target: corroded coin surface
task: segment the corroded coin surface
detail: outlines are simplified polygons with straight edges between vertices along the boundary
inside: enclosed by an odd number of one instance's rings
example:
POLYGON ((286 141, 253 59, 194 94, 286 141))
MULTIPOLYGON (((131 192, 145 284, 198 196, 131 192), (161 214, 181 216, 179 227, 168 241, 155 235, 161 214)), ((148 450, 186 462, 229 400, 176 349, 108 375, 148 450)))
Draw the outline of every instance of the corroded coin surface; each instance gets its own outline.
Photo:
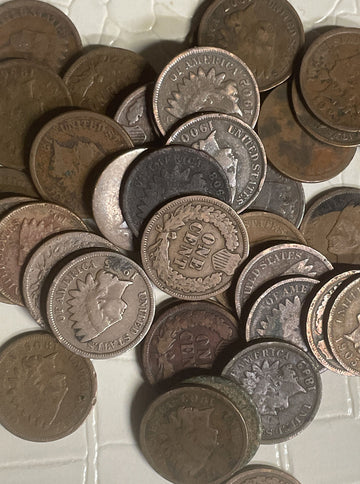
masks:
POLYGON ((132 143, 126 132, 114 121, 106 116, 88 111, 70 111, 53 119, 45 125, 37 135, 32 146, 30 156, 30 169, 32 178, 39 192, 44 199, 66 206, 82 217, 91 217, 91 197, 89 188, 90 180, 94 170, 110 156, 132 147, 132 143))
POLYGON ((223 202, 210 197, 196 196, 177 198, 163 207, 152 217, 145 229, 141 243, 141 255, 144 267, 151 280, 163 291, 178 298, 191 300, 204 299, 216 294, 222 292, 230 286, 235 270, 248 255, 249 248, 247 232, 238 214, 229 206, 223 202))
POLYGON ((231 192, 231 206, 239 213, 251 204, 257 197, 263 185, 267 167, 265 150, 259 137, 247 124, 233 116, 215 113, 197 116, 185 122, 174 131, 168 139, 167 144, 180 144, 187 145, 199 150, 203 150, 215 158, 225 171, 229 180, 231 192))
POLYGON ((154 313, 154 298, 151 284, 143 270, 133 261, 119 253, 108 251, 97 251, 78 256, 61 268, 54 278, 49 290, 47 300, 47 315, 49 323, 55 335, 61 343, 73 352, 88 358, 109 358, 120 354, 135 346, 143 339, 151 324, 154 313))
POLYGON ((321 380, 311 358, 300 349, 289 343, 273 341, 254 344, 243 350, 230 361, 224 369, 223 376, 229 377, 242 386, 249 392, 261 416, 262 428, 262 444, 271 444, 285 441, 295 436, 311 422, 317 413, 321 397, 321 380))
POLYGON ((140 431, 140 446, 146 458, 152 467, 163 477, 176 484, 219 484, 235 472, 242 461, 248 444, 248 439, 244 419, 234 404, 221 393, 212 388, 199 388, 194 385, 190 385, 171 390, 156 399, 150 406, 142 419, 140 431))
POLYGON ((29 176, 25 172, 15 169, 3 167, 0 167, 0 194, 15 194, 38 198, 39 195, 34 186, 29 176))
POLYGON ((182 119, 194 113, 217 112, 235 115, 251 126, 255 125, 258 117, 260 104, 258 88, 253 74, 243 61, 233 54, 222 49, 211 47, 198 47, 188 50, 175 57, 163 70, 155 84, 153 99, 153 107, 155 120, 160 131, 164 135, 170 131, 182 119))
POLYGON ((310 45, 303 58, 300 70, 300 84, 303 95, 308 106, 315 115, 326 124, 340 130, 360 131, 360 84, 359 77, 360 55, 360 28, 336 28, 322 34, 310 45))
POLYGON ((53 441, 64 437, 75 431, 83 422, 95 403, 97 386, 96 375, 94 368, 90 360, 71 353, 59 343, 52 335, 42 332, 31 332, 24 334, 9 342, 0 352, 0 387, 2 396, 0 406, 0 422, 7 430, 24 439, 38 442, 53 441))
POLYGON ((235 475, 223 484, 300 484, 299 481, 289 474, 280 469, 269 466, 262 466, 258 465, 256 466, 249 466, 245 468, 239 473, 235 475))
POLYGON ((23 301, 20 289, 21 285, 21 279, 22 267, 31 251, 42 241, 50 235, 67 230, 87 230, 86 225, 82 222, 80 218, 65 208, 54 204, 38 202, 23 204, 19 207, 15 207, 0 220, 0 291, 13 302, 23 306, 23 301))
POLYGON ((254 74, 260 91, 265 91, 270 89, 284 81, 292 74, 294 61, 304 41, 304 32, 301 20, 295 10, 287 0, 244 0, 238 1, 218 0, 213 2, 204 13, 199 27, 198 38, 199 45, 213 46, 220 47, 234 53, 246 63, 254 74))

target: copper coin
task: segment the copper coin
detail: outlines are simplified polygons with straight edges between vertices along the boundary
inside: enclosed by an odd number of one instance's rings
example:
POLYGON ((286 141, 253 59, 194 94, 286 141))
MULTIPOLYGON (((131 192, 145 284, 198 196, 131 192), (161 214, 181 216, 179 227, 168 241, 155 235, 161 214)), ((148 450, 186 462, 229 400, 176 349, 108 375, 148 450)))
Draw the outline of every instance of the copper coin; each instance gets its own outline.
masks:
POLYGON ((87 230, 86 225, 74 214, 65 208, 54 204, 37 202, 38 203, 28 203, 14 208, 0 220, 0 291, 13 302, 19 305, 23 305, 22 295, 20 289, 22 268, 31 251, 43 240, 50 235, 62 231, 74 229, 77 230, 87 230))
POLYGON ((299 433, 313 420, 318 410, 321 398, 321 378, 315 367, 312 359, 305 352, 293 345, 285 342, 273 341, 255 343, 238 353, 225 367, 222 374, 240 384, 251 396, 261 416, 262 428, 262 444, 272 444, 286 441, 299 433))
POLYGON ((223 484, 300 484, 299 481, 289 474, 280 469, 274 467, 268 466, 253 465, 245 468, 239 473, 235 475, 223 484))
POLYGON ((33 0, 13 0, 0 5, 0 58, 22 58, 41 62, 59 73, 72 57, 79 52, 82 46, 78 31, 67 15, 57 8, 45 2, 33 0))
POLYGON ((149 329, 154 315, 154 299, 152 287, 145 273, 135 262, 121 254, 110 251, 97 251, 77 256, 60 269, 54 278, 50 286, 47 299, 47 315, 49 323, 57 339, 72 352, 88 358, 107 358, 117 356, 132 348, 142 340, 149 329))
POLYGON ((328 312, 332 303, 331 297, 344 281, 346 281, 360 272, 359 270, 351 270, 336 275, 320 287, 313 297, 307 313, 306 326, 306 336, 312 352, 321 365, 337 373, 345 375, 351 374, 341 366, 339 362, 335 359, 327 340, 326 330, 328 318, 328 312))
POLYGON ((258 132, 263 142, 268 158, 277 169, 289 177, 302 182, 318 182, 327 180, 339 174, 350 162, 357 150, 353 146, 348 148, 333 146, 315 139, 305 131, 297 121, 290 104, 289 93, 289 85, 285 83, 275 88, 267 97, 262 105, 258 125, 258 132))
POLYGON ((322 34, 310 45, 303 58, 300 70, 300 84, 302 93, 307 104, 316 117, 328 125, 339 130, 360 131, 360 82, 359 78, 360 60, 360 30, 356 28, 336 28, 322 34))
POLYGON ((213 302, 187 302, 179 303, 162 312, 154 322, 144 341, 142 356, 143 367, 148 381, 152 384, 168 379, 176 375, 189 374, 189 370, 200 369, 211 369, 220 355, 232 344, 239 341, 240 336, 237 321, 229 312, 213 302))
POLYGON ((243 307, 248 300, 254 295, 259 288, 272 279, 282 276, 298 275, 315 278, 333 269, 332 264, 319 252, 305 245, 293 243, 284 243, 275 245, 262 251, 250 260, 242 269, 236 285, 235 294, 235 300, 236 310, 239 318, 243 307))
POLYGON ((1 164, 12 168, 23 169, 28 168, 29 139, 34 137, 33 133, 36 123, 42 115, 57 108, 71 105, 72 103, 70 95, 62 79, 49 68, 23 59, 4 60, 0 64, 0 89, 2 94, 0 102, 0 140, 1 164))
POLYGON ((39 442, 52 441, 65 437, 75 431, 83 422, 91 410, 96 400, 97 381, 95 371, 91 361, 71 353, 65 348, 50 334, 36 331, 24 334, 10 341, 0 352, 0 390, 2 396, 0 406, 0 423, 8 430, 17 436, 27 440, 39 442))
POLYGON ((142 420, 140 430, 140 445, 143 453, 151 466, 163 477, 176 484, 220 484, 237 470, 244 457, 248 443, 246 428, 243 417, 234 404, 221 393, 212 388, 189 385, 171 390, 157 398, 147 410, 142 420))
POLYGON ((36 322, 45 329, 48 329, 47 322, 41 311, 41 294, 47 277, 54 266, 68 255, 81 249, 94 247, 114 249, 114 246, 107 240, 95 234, 82 231, 72 231, 52 236, 45 241, 35 250, 31 254, 27 261, 23 271, 22 282, 22 292, 25 305, 36 322))
POLYGON ((32 179, 39 192, 44 199, 66 206, 82 217, 91 217, 91 197, 89 187, 93 173, 106 158, 132 146, 132 142, 126 132, 114 121, 106 116, 88 111, 70 111, 53 119, 44 126, 37 135, 32 146, 30 156, 30 168, 32 179))
POLYGON ((203 150, 216 159, 226 173, 229 180, 231 192, 231 206, 239 213, 251 204, 257 197, 264 183, 267 167, 265 150, 259 137, 247 124, 233 116, 215 113, 195 116, 182 124, 172 133, 166 144, 183 144, 199 150, 203 150))
POLYGON ((222 49, 211 47, 197 47, 188 50, 175 57, 162 71, 155 85, 153 97, 153 108, 155 120, 160 131, 164 135, 174 128, 178 121, 194 113, 215 112, 234 115, 253 127, 257 121, 260 105, 258 88, 254 76, 245 63, 233 54, 222 49))
POLYGON ((359 237, 360 225, 360 191, 358 188, 346 187, 341 187, 332 189, 316 198, 309 206, 306 212, 302 223, 300 229, 308 244, 312 247, 318 250, 328 258, 331 262, 356 264, 360 264, 360 241, 359 237))
POLYGON ((248 233, 250 245, 258 244, 269 241, 288 241, 297 242, 302 244, 306 244, 306 240, 299 230, 290 222, 281 216, 269 212, 255 211, 250 211, 241 214, 241 218, 245 226, 248 233))
POLYGON ((18 170, 4 167, 0 167, 0 194, 15 194, 22 195, 30 197, 38 198, 39 195, 34 186, 29 176, 25 172, 18 170))
POLYGON ((304 42, 304 32, 302 23, 296 11, 287 0, 244 0, 238 1, 218 0, 211 3, 201 19, 198 35, 199 45, 213 46, 220 47, 234 53, 245 62, 254 74, 260 91, 266 91, 285 81, 292 73, 295 59, 304 42))
POLYGON ((190 196, 176 199, 162 207, 150 220, 144 231, 141 243, 141 255, 144 268, 152 281, 161 289, 168 294, 181 299, 194 300, 206 299, 218 293, 222 292, 230 286, 235 270, 248 255, 249 248, 247 232, 238 214, 228 205, 214 198, 201 196, 190 196))
POLYGON ((327 334, 329 343, 332 351, 337 361, 349 372, 353 375, 360 376, 360 281, 360 277, 358 277, 347 285, 342 289, 333 302, 330 310, 327 328, 327 334))
POLYGON ((122 198, 122 180, 126 171, 131 164, 140 154, 144 152, 145 148, 137 148, 122 154, 109 163, 99 176, 94 189, 92 201, 92 210, 95 221, 101 233, 109 240, 116 245, 126 250, 133 250, 134 246, 133 241, 133 235, 124 218, 119 201, 119 193, 122 198))
POLYGON ((154 80, 154 74, 153 70, 141 55, 126 49, 115 47, 101 46, 93 49, 84 54, 71 65, 64 75, 63 79, 71 94, 73 101, 76 106, 103 114, 112 114, 115 104, 119 105, 119 95, 122 96, 124 91, 132 87, 136 87, 145 82, 154 80))

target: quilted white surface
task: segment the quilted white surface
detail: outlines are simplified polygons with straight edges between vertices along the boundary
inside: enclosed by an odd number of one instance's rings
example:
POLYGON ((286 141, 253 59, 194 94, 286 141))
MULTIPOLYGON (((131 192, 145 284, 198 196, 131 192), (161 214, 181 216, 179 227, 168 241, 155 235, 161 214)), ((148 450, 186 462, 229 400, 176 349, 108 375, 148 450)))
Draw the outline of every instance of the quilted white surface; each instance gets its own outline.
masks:
MULTIPOLYGON (((116 359, 94 362, 98 377, 98 403, 84 425, 72 435, 54 443, 30 443, 13 436, 0 426, 0 482, 4 484, 139 484, 159 484, 167 482, 152 470, 139 451, 134 430, 151 396, 146 393, 134 350, 116 359)), ((272 446, 262 446, 253 460, 254 463, 265 463, 278 466, 294 475, 303 484, 360 484, 360 378, 347 378, 327 372, 323 376, 323 399, 317 418, 303 433, 286 443, 272 446)), ((68 14, 79 30, 85 45, 98 43, 122 47, 141 52, 153 62, 155 68, 159 69, 173 56, 182 50, 182 43, 190 27, 192 15, 203 0, 58 0, 49 2, 68 14)), ((302 19, 306 30, 323 25, 360 26, 360 0, 290 0, 302 19)), ((0 344, 16 334, 38 328, 24 308, 0 304, 0 344)), ((325 183, 305 185, 307 198, 331 186, 351 185, 360 187, 360 149, 354 159, 342 174, 325 183)))

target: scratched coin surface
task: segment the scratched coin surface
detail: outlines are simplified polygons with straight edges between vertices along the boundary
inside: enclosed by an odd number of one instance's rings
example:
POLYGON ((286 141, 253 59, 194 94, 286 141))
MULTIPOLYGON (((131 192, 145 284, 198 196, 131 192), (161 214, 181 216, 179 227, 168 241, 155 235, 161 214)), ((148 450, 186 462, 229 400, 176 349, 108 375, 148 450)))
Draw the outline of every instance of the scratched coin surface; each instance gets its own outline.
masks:
POLYGON ((89 232, 75 230, 55 235, 45 241, 35 250, 30 255, 23 270, 22 283, 22 292, 25 305, 36 322, 45 329, 48 329, 46 318, 42 313, 41 302, 42 291, 47 277, 54 266, 67 256, 81 249, 94 247, 114 249, 114 246, 104 238, 89 232))
POLYGON ((21 281, 22 267, 30 253, 35 247, 47 237, 58 232, 69 230, 87 230, 87 228, 80 218, 65 208, 54 204, 43 202, 36 202, 32 203, 27 203, 14 208, 1 218, 0 223, 0 292, 13 302, 19 305, 23 305, 23 300, 21 292, 21 281))
POLYGON ((30 156, 30 169, 32 178, 36 187, 43 198, 50 201, 64 205, 82 217, 91 217, 91 179, 95 170, 111 156, 132 147, 132 143, 129 137, 119 124, 106 116, 88 111, 70 111, 54 118, 43 127, 37 135, 32 145, 30 156))
POLYGON ((239 353, 227 364, 223 371, 223 375, 232 379, 243 387, 251 396, 260 414, 262 425, 262 444, 272 444, 285 441, 295 436, 307 426, 314 418, 318 410, 321 398, 321 378, 315 367, 312 359, 305 352, 293 345, 285 342, 273 341, 255 343, 239 353))
POLYGON ((356 147, 338 147, 321 142, 307 133, 298 122, 293 112, 290 99, 288 83, 284 83, 273 90, 266 98, 262 105, 258 125, 258 133, 264 145, 267 157, 276 168, 284 174, 300 182, 319 182, 327 180, 339 174, 351 161, 356 151, 356 147))
POLYGON ((176 375, 181 379, 182 375, 188 376, 201 369, 209 370, 216 364, 216 360, 228 347, 236 342, 240 342, 238 324, 233 315, 215 303, 205 301, 203 302, 184 302, 176 304, 160 313, 154 322, 144 341, 142 355, 143 367, 148 381, 152 384, 164 381, 176 375))
POLYGON ((202 196, 190 196, 179 198, 165 205, 151 218, 145 229, 141 242, 141 256, 144 268, 152 281, 165 292, 180 299, 195 300, 205 299, 218 293, 222 292, 230 286, 235 270, 248 255, 249 249, 247 232, 239 215, 228 205, 214 198, 202 196))
POLYGON ((37 198, 39 197, 39 195, 33 184, 31 179, 29 175, 22 171, 15 169, 3 167, 0 167, 0 192, 1 196, 5 195, 20 195, 37 198))
POLYGON ((140 430, 140 448, 151 466, 163 477, 176 484, 220 484, 237 470, 244 457, 249 442, 243 417, 234 404, 224 395, 213 388, 190 385, 180 387, 169 391, 159 397, 150 405, 142 419, 140 430))
POLYGON ((235 55, 222 49, 211 47, 196 47, 183 52, 176 57, 164 68, 155 84, 153 99, 153 108, 155 120, 160 131, 164 135, 175 128, 177 123, 182 119, 194 113, 215 112, 234 115, 253 127, 257 121, 260 105, 258 88, 254 76, 246 64, 235 55))
POLYGON ((235 475, 225 482, 223 484, 301 484, 299 481, 289 474, 280 469, 273 467, 269 466, 251 465, 241 470, 241 472, 235 475))
POLYGON ((350 131, 360 131, 360 82, 359 77, 360 55, 360 30, 356 28, 336 28, 324 33, 315 40, 306 51, 301 64, 300 73, 300 85, 302 93, 307 104, 316 117, 333 128, 350 131))
POLYGON ((144 337, 150 326, 154 315, 154 298, 151 284, 143 270, 135 262, 121 254, 110 251, 96 251, 78 256, 61 268, 54 278, 50 286, 46 304, 48 321, 56 338, 71 351, 87 358, 107 358, 119 355, 138 344, 144 337))
POLYGON ((233 116, 215 113, 197 116, 180 125, 169 137, 167 144, 183 144, 206 152, 215 158, 225 171, 229 180, 231 192, 231 206, 239 213, 251 204, 257 197, 263 185, 267 169, 266 156, 261 140, 253 130, 247 124, 233 116))
POLYGON ((260 91, 269 90, 284 81, 292 74, 294 61, 304 42, 304 30, 301 20, 296 11, 287 0, 244 0, 238 1, 218 0, 212 2, 204 14, 199 25, 198 39, 199 45, 213 46, 220 47, 234 53, 245 62, 254 74, 260 91))
POLYGON ((39 442, 52 441, 65 437, 73 432, 83 423, 96 401, 97 382, 95 370, 90 360, 71 353, 65 348, 49 333, 37 331, 26 333, 10 341, 0 352, 0 390, 2 396, 0 406, 0 423, 9 431, 17 436, 27 440, 39 442))

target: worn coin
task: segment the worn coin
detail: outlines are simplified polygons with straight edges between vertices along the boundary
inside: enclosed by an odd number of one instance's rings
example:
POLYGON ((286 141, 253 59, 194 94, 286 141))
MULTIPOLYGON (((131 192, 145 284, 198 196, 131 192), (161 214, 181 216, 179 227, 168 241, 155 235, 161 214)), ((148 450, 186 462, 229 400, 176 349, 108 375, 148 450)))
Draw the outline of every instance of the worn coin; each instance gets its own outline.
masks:
POLYGON ((145 223, 151 214, 162 205, 176 197, 197 194, 215 197, 225 202, 229 202, 231 196, 229 182, 225 172, 212 156, 206 153, 187 146, 177 146, 173 145, 146 152, 129 168, 126 178, 126 182, 121 189, 121 206, 126 221, 133 233, 137 236, 141 233, 145 223))
POLYGON ((271 165, 271 163, 267 163, 267 168, 264 183, 257 197, 248 207, 249 210, 258 210, 270 212, 277 214, 288 220, 298 228, 303 218, 305 207, 305 196, 302 184, 285 176, 271 165))
POLYGON ((242 415, 233 403, 221 393, 212 388, 189 385, 171 390, 157 398, 150 406, 143 417, 140 429, 140 445, 143 453, 151 466, 163 477, 176 484, 220 484, 237 470, 244 457, 248 443, 248 438, 245 424, 242 415))
POLYGON ((332 262, 341 263, 360 264, 360 191, 358 188, 346 187, 338 187, 330 190, 316 198, 310 204, 306 212, 303 220, 300 229, 308 244, 322 253, 332 262))
POLYGON ((300 482, 292 476, 284 471, 274 467, 268 466, 252 465, 245 468, 239 473, 235 475, 225 482, 224 484, 300 484, 300 482))
POLYGON ((302 182, 318 182, 327 180, 339 174, 350 162, 356 152, 356 148, 331 146, 314 138, 305 131, 298 122, 290 104, 288 83, 284 83, 273 90, 263 102, 258 123, 258 132, 264 145, 268 158, 277 169, 289 177, 302 182))
POLYGON ((301 20, 296 11, 287 0, 244 0, 238 1, 218 0, 212 2, 204 14, 199 25, 198 39, 199 45, 213 46, 220 47, 234 53, 246 63, 254 74, 260 91, 266 91, 285 81, 292 73, 295 59, 304 42, 304 32, 301 20))
POLYGON ((187 145, 199 150, 203 150, 215 158, 225 171, 229 180, 231 191, 231 206, 239 213, 251 204, 257 197, 263 185, 267 167, 265 150, 259 137, 247 124, 233 116, 222 114, 214 113, 194 117, 179 126, 168 139, 167 144, 180 144, 187 145))
POLYGON ((41 309, 41 294, 47 277, 54 266, 68 255, 81 249, 94 247, 114 249, 114 246, 107 240, 93 233, 81 231, 72 231, 55 235, 45 241, 35 250, 30 255, 23 270, 22 283, 22 293, 25 305, 36 322, 45 329, 48 329, 46 318, 42 313, 41 309))
POLYGON ((19 305, 23 305, 23 300, 20 289, 21 285, 21 275, 23 266, 31 251, 42 241, 50 235, 67 230, 87 230, 86 225, 82 222, 80 218, 65 208, 51 203, 33 202, 35 203, 27 203, 14 208, 1 218, 0 223, 0 292, 13 302, 19 305))
POLYGON ((235 300, 236 310, 239 317, 246 302, 255 294, 257 290, 267 282, 278 277, 296 275, 316 278, 325 273, 333 269, 332 264, 319 252, 305 245, 293 243, 284 243, 275 245, 262 251, 250 260, 242 269, 235 288, 235 300))
POLYGON ((240 341, 238 324, 233 315, 215 303, 206 301, 202 302, 187 302, 179 303, 162 312, 154 322, 144 341, 142 356, 143 367, 148 381, 152 384, 166 380, 174 376, 190 375, 197 369, 210 369, 216 364, 216 360, 233 344, 240 341))
POLYGON ((143 270, 132 260, 119 253, 108 251, 97 251, 77 256, 60 269, 54 278, 50 286, 47 299, 47 317, 52 330, 59 341, 73 352, 88 358, 109 358, 123 353, 136 345, 142 340, 149 329, 154 315, 154 298, 151 284, 143 270))
POLYGON ((39 192, 44 199, 66 206, 82 217, 91 217, 91 194, 89 188, 94 171, 110 156, 132 147, 132 143, 129 137, 119 124, 106 116, 88 111, 71 111, 54 118, 43 127, 37 135, 32 145, 30 156, 30 168, 32 179, 39 192))
POLYGON ((0 62, 0 89, 2 94, 0 101, 0 142, 1 164, 11 168, 28 169, 28 153, 30 148, 29 144, 38 128, 37 124, 41 116, 60 107, 70 106, 72 103, 70 95, 62 79, 49 68, 33 62, 21 59, 13 59, 0 62))
POLYGON ((227 364, 223 371, 223 376, 229 377, 242 386, 251 396, 261 416, 262 428, 262 444, 272 444, 285 441, 295 436, 307 426, 314 418, 318 410, 321 398, 321 378, 315 367, 312 359, 305 352, 293 345, 285 342, 273 341, 256 343, 244 349, 227 364))
POLYGON ((160 131, 164 135, 174 128, 178 121, 194 113, 217 112, 234 115, 253 127, 257 121, 260 105, 258 88, 253 74, 243 61, 233 54, 222 49, 211 47, 197 47, 185 51, 176 57, 164 68, 155 84, 153 99, 153 108, 155 120, 160 131))
POLYGON ((116 245, 126 250, 133 250, 134 246, 132 233, 124 219, 121 207, 119 201, 119 192, 122 199, 122 180, 126 171, 131 164, 140 154, 144 152, 145 148, 137 148, 126 152, 120 155, 107 165, 100 175, 96 183, 92 200, 92 210, 95 221, 101 233, 109 240, 116 245))
POLYGON ((0 167, 0 194, 15 194, 22 195, 30 197, 38 198, 39 195, 34 186, 32 182, 30 177, 24 172, 19 170, 4 167, 0 167))
POLYGON ((57 440, 71 434, 83 423, 96 401, 97 380, 94 368, 90 360, 73 354, 61 345, 53 336, 48 333, 35 331, 26 333, 10 341, 0 352, 0 387, 1 391, 0 416, 0 422, 7 430, 21 438, 32 441, 41 442, 57 440))
POLYGON ((189 196, 179 198, 167 204, 158 211, 150 220, 144 231, 141 243, 141 255, 144 268, 152 281, 165 292, 181 299, 194 300, 205 299, 218 293, 222 292, 230 286, 235 270, 247 256, 249 251, 248 236, 243 223, 238 214, 228 205, 214 198, 202 196, 189 196))
POLYGON ((116 108, 119 104, 119 97, 124 96, 125 89, 133 88, 148 81, 153 81, 155 76, 152 68, 141 55, 126 49, 116 47, 102 46, 90 50, 75 61, 69 68, 64 75, 63 79, 71 94, 73 101, 76 106, 103 114, 113 115, 116 108))
POLYGON ((360 82, 359 78, 360 58, 360 28, 336 28, 322 34, 310 45, 303 58, 300 70, 300 85, 302 93, 307 104, 316 117, 333 128, 350 131, 360 131, 360 82))

